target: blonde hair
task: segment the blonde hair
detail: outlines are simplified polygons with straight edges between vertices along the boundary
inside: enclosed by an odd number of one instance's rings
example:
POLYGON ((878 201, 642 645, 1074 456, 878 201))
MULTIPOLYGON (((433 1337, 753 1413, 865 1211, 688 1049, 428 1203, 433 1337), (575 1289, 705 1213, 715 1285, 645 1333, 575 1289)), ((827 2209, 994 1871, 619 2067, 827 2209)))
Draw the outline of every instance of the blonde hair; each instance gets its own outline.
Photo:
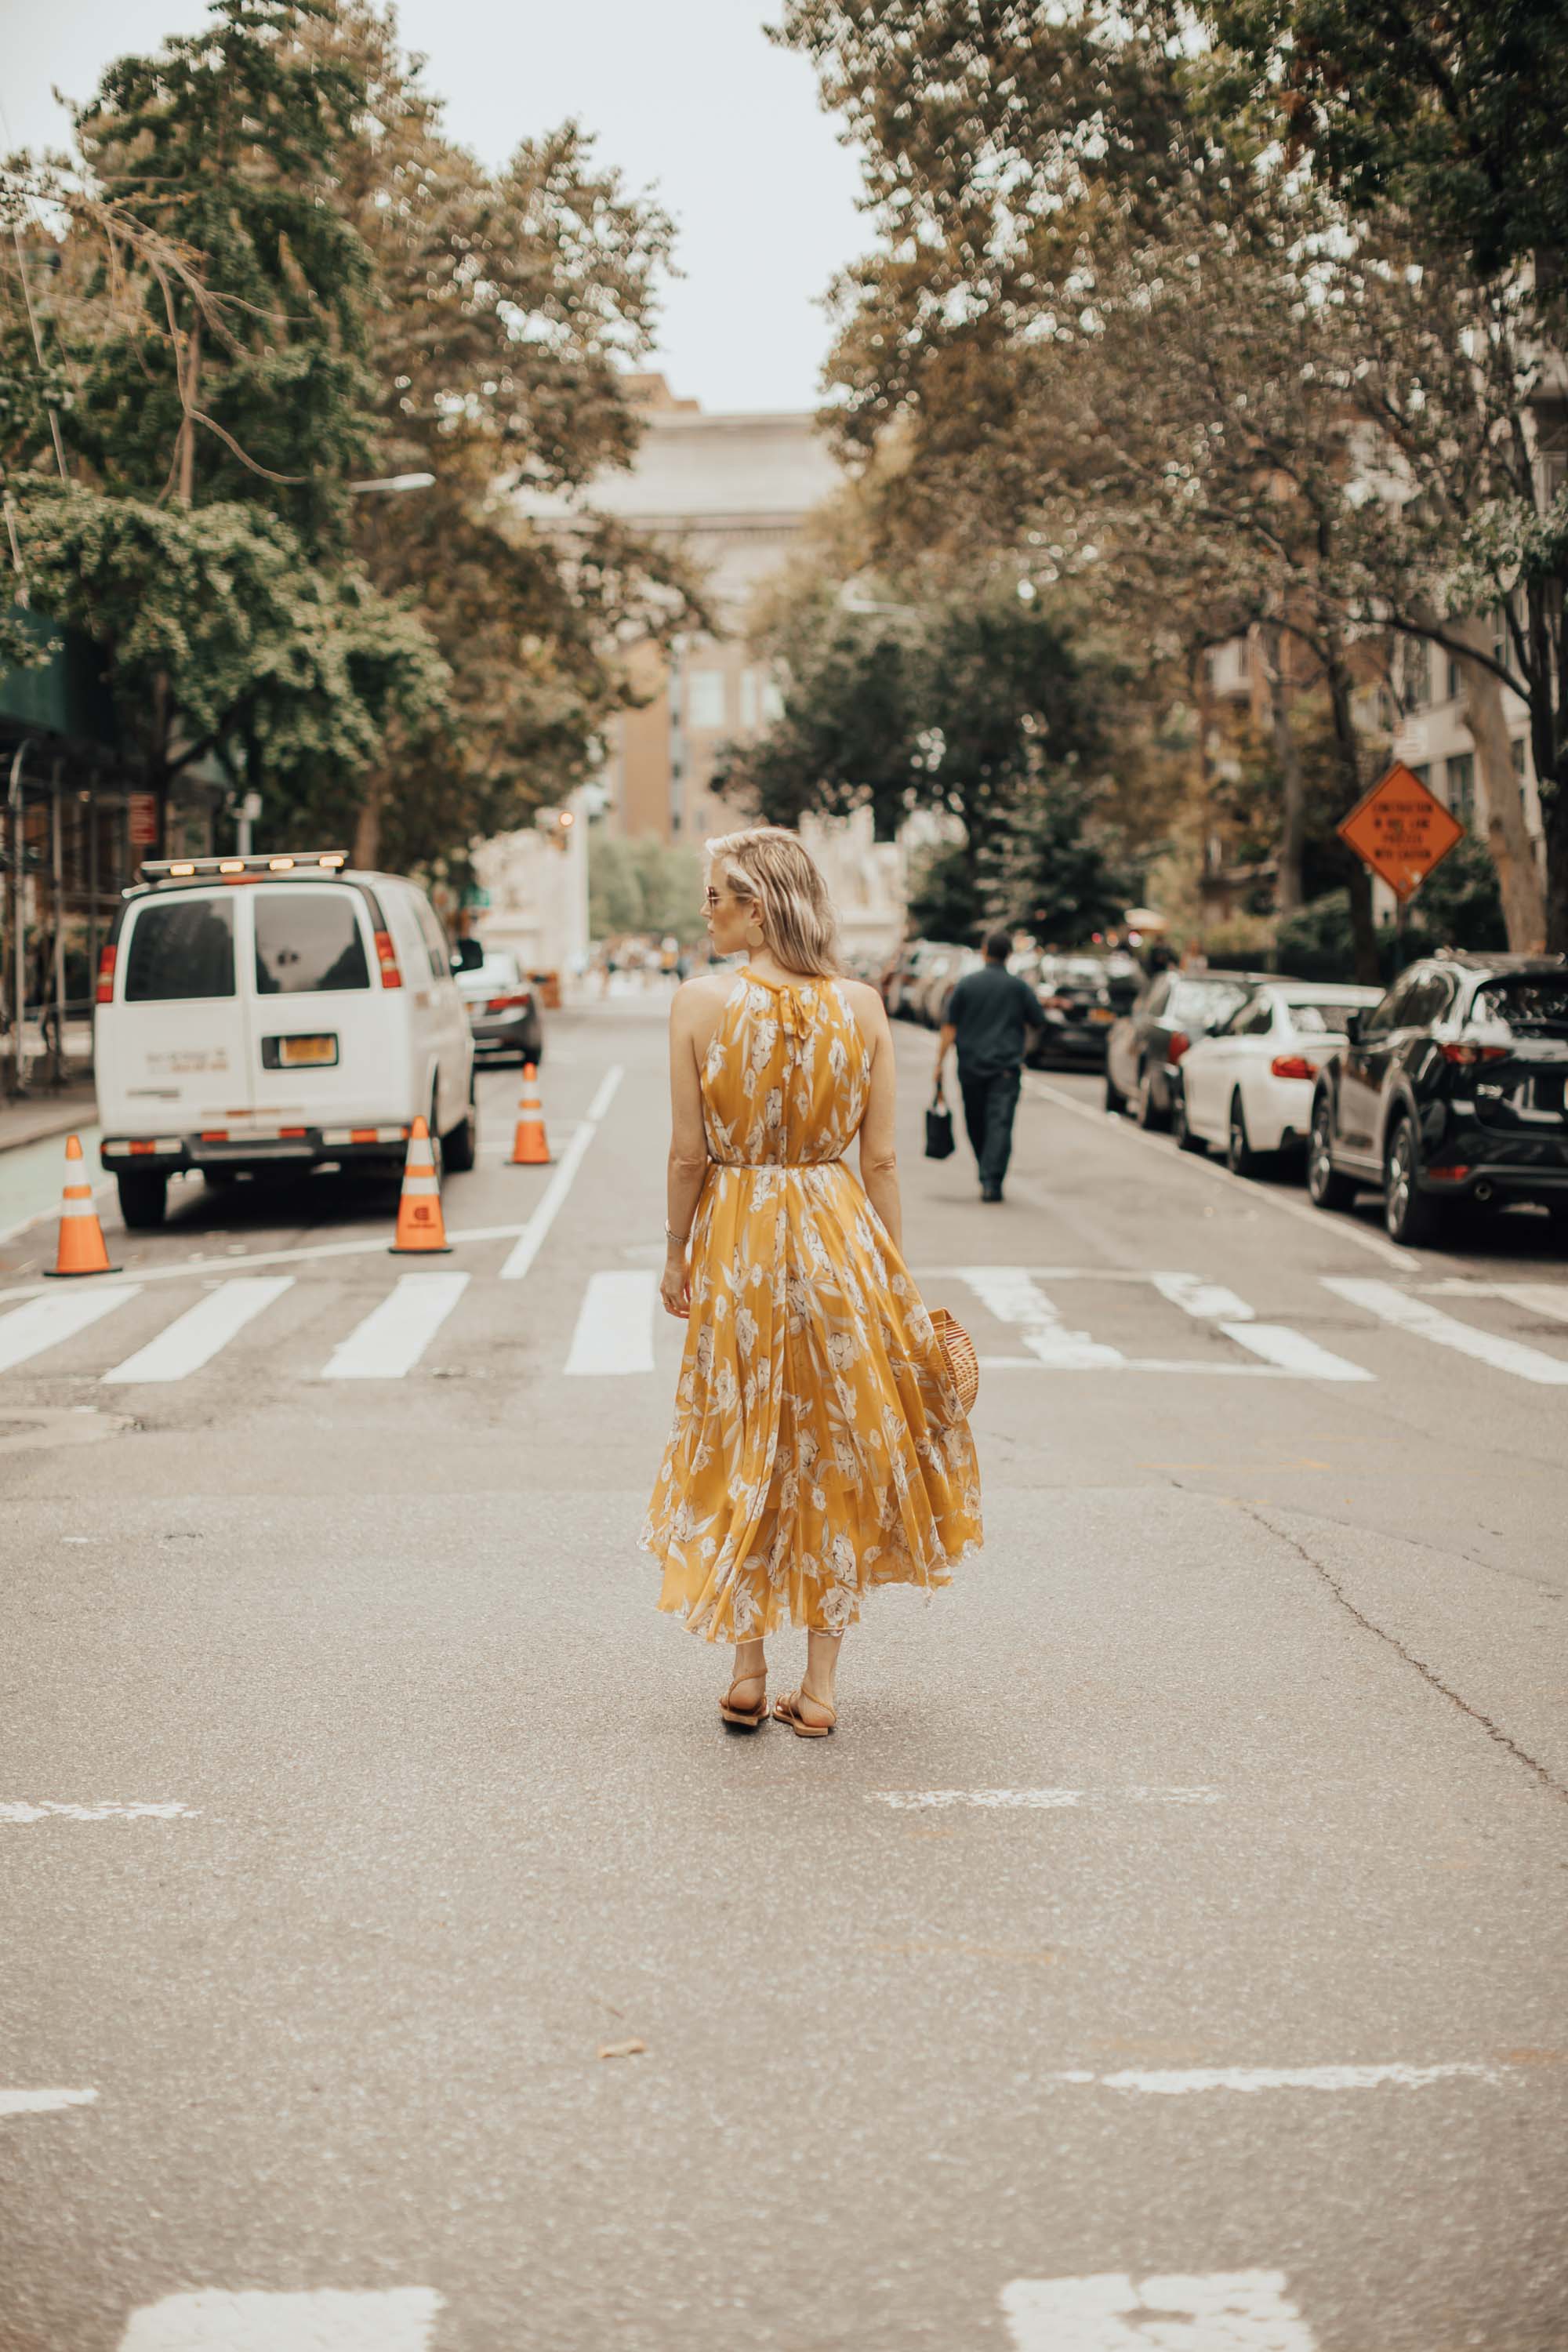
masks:
POLYGON ((752 902, 764 945, 783 968, 805 976, 835 973, 841 970, 836 914, 819 868, 794 834, 783 828, 757 826, 710 838, 704 846, 737 896, 752 902))

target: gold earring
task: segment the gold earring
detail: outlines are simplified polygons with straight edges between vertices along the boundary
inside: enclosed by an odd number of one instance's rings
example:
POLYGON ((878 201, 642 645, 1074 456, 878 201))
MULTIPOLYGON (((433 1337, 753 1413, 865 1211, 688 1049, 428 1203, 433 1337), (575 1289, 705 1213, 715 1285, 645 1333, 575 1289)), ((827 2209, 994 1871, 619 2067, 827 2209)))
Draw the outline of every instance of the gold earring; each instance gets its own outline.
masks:
POLYGON ((749 950, 754 951, 760 950, 763 945, 763 935, 760 927, 753 923, 748 925, 746 934, 746 942, 749 950))

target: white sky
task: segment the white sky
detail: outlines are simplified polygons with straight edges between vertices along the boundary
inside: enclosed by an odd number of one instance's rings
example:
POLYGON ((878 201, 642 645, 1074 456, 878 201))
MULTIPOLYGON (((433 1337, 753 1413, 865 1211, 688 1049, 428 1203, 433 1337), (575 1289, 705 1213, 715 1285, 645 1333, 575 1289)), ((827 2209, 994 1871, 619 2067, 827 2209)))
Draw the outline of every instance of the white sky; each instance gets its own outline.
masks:
MULTIPOLYGON (((520 141, 574 114, 596 137, 598 160, 617 165, 636 188, 655 187, 678 226, 677 262, 685 275, 665 287, 659 351, 650 364, 664 368, 675 391, 711 410, 805 409, 816 405, 829 330, 819 302, 833 272, 869 245, 869 227, 856 212, 857 164, 819 108, 807 61, 772 47, 762 26, 778 13, 777 0, 404 0, 398 13, 405 46, 427 56, 426 82, 447 100, 447 131, 494 164, 520 141)), ((7 145, 66 144, 67 124, 50 89, 81 99, 115 56, 156 48, 166 34, 196 30, 207 13, 203 0, 0 0, 0 94, 7 145)))

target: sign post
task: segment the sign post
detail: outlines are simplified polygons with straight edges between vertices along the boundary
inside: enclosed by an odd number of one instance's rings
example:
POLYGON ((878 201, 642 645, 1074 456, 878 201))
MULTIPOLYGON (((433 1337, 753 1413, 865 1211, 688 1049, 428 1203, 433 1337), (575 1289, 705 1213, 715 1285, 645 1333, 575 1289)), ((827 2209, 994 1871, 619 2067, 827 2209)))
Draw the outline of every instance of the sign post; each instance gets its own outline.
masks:
POLYGON ((1394 892, 1401 915, 1405 902, 1464 835, 1465 829, 1406 764, 1396 761, 1363 798, 1337 829, 1341 837, 1394 892))

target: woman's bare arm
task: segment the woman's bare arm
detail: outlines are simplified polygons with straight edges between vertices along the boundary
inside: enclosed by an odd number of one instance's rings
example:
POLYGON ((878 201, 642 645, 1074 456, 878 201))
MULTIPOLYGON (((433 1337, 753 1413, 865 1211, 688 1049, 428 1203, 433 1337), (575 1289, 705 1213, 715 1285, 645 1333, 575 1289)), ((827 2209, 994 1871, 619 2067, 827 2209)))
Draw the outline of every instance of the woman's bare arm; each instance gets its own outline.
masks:
POLYGON ((709 1165, 700 1080, 700 1053, 705 1053, 713 1025, 712 984, 691 981, 677 991, 670 1015, 671 1139, 668 1163, 667 1213, 668 1234, 681 1238, 667 1240, 667 1258, 659 1293, 668 1313, 683 1319, 689 1310, 687 1243, 709 1165))
POLYGON ((859 1132, 859 1163, 862 1186, 898 1251, 902 1255, 901 1208, 896 1158, 896 1074, 893 1042, 886 1011, 879 993, 863 984, 856 990, 856 1018, 872 1052, 868 1100, 859 1132))

